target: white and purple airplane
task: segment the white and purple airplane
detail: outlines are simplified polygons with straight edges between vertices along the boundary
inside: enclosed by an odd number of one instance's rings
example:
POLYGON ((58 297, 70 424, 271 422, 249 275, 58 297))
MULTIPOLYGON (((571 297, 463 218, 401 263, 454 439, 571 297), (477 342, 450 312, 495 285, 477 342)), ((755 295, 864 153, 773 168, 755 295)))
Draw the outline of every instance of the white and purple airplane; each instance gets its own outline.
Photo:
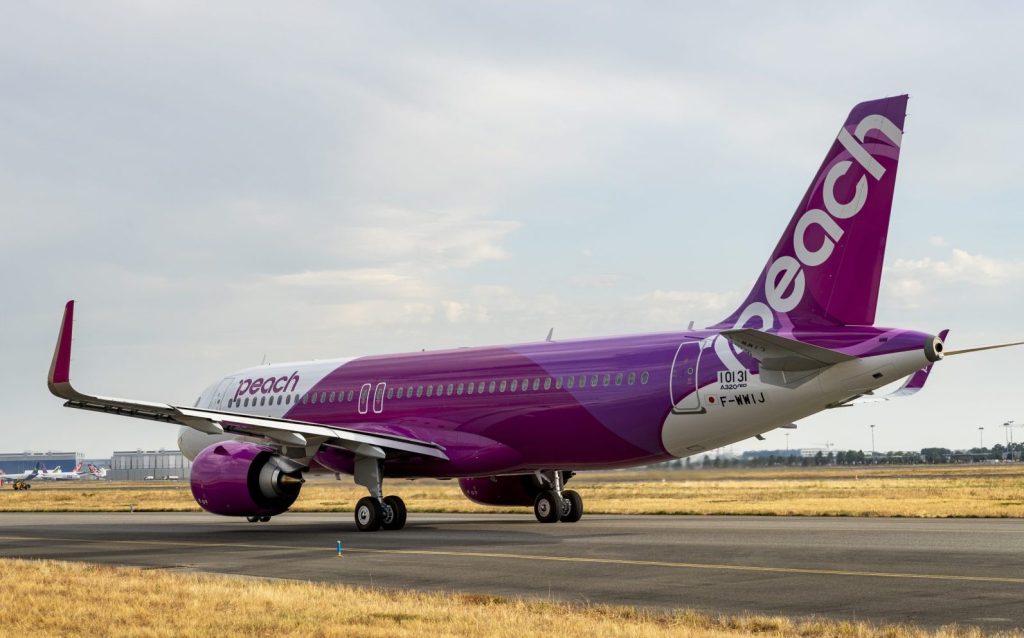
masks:
POLYGON ((192 407, 90 395, 78 392, 69 382, 74 301, 67 304, 48 379, 49 390, 70 407, 179 424, 179 448, 192 461, 191 488, 196 501, 208 512, 262 521, 288 510, 299 494, 305 472, 347 473, 370 492, 355 505, 358 530, 401 529, 406 522, 406 507, 398 496, 384 496, 383 478, 457 478, 466 497, 483 504, 532 506, 539 522, 578 522, 584 509, 580 494, 563 487, 576 471, 636 466, 692 455, 785 427, 822 410, 912 394, 922 388, 933 363, 949 355, 1022 343, 1003 344, 954 352, 944 351, 944 335, 873 326, 908 97, 904 95, 861 103, 850 112, 786 230, 745 301, 733 314, 710 328, 643 335, 509 345, 259 366, 231 373, 208 387, 192 407), (874 396, 873 391, 908 376, 908 381, 892 395, 874 396))

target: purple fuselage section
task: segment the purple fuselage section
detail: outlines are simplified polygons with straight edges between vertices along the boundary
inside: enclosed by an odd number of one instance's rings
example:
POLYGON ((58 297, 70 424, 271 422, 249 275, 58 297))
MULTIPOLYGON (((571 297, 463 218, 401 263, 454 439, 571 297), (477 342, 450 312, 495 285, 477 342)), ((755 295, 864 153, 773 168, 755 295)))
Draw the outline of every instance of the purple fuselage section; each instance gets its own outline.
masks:
MULTIPOLYGON (((679 375, 694 363, 686 360, 680 345, 716 338, 717 331, 686 332, 463 349, 358 358, 343 364, 323 377, 308 394, 317 395, 317 402, 299 402, 286 413, 287 419, 332 425, 435 442, 445 448, 449 461, 408 456, 388 460, 384 467, 387 476, 468 476, 518 472, 542 468, 585 469, 634 466, 672 458, 662 444, 662 429, 673 407, 688 393, 717 381, 718 371, 727 369, 711 348, 704 348, 695 385, 679 384, 679 375), (375 402, 377 387, 386 384, 382 400, 375 402), (364 386, 370 387, 365 401, 358 401, 364 386), (338 401, 320 401, 338 392, 338 401)), ((928 334, 874 327, 844 327, 826 330, 798 330, 785 336, 863 358, 921 348, 928 334)), ((316 456, 317 464, 331 471, 351 472, 352 455, 342 450, 325 449, 316 456)), ((754 375, 759 370, 756 359, 734 350, 739 361, 754 375)))

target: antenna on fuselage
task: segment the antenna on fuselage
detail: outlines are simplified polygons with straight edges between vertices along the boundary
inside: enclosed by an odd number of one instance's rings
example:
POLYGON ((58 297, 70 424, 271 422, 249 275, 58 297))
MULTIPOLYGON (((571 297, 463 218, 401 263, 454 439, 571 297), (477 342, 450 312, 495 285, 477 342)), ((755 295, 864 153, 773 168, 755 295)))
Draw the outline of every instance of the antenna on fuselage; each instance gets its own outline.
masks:
POLYGON ((687 329, 688 331, 692 331, 694 328, 694 322, 695 321, 691 320, 688 325, 687 329))
POLYGON ((549 331, 545 339, 545 342, 552 342, 553 340, 553 332, 554 328, 552 326, 549 331))

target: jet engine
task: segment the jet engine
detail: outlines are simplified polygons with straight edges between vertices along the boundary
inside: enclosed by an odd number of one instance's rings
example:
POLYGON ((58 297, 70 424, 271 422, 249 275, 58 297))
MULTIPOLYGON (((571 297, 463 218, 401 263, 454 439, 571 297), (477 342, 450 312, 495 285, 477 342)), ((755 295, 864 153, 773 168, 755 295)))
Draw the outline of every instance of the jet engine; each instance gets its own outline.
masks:
MULTIPOLYGON (((464 495, 474 502, 485 505, 516 506, 533 506, 537 496, 544 489, 533 474, 525 475, 501 476, 459 479, 459 485, 464 495)), ((563 484, 571 477, 572 472, 562 472, 563 484)))
POLYGON ((252 443, 235 441, 222 441, 206 448, 194 458, 191 473, 191 488, 194 498, 201 507, 211 513, 230 516, 242 516, 265 519, 287 511, 297 498, 304 481, 292 462, 276 454, 272 448, 252 443))

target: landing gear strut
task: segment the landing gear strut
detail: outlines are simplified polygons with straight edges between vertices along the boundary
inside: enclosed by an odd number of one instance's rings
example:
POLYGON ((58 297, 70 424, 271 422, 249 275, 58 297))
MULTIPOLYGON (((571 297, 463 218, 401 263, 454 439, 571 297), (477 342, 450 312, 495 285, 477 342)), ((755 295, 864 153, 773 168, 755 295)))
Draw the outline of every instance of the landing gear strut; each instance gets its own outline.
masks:
POLYGON ((537 496, 534 503, 534 510, 535 516, 539 522, 544 523, 564 522, 573 523, 579 521, 583 513, 583 504, 581 496, 573 490, 563 490, 564 481, 568 480, 574 474, 570 472, 554 471, 538 471, 537 477, 542 486, 548 488, 540 492, 537 496))
POLYGON ((354 514, 358 531, 397 530, 404 528, 407 518, 407 509, 404 502, 400 497, 392 495, 384 497, 382 493, 382 459, 368 456, 357 456, 355 463, 355 471, 354 478, 356 483, 365 487, 370 491, 370 496, 364 497, 357 502, 354 514))

